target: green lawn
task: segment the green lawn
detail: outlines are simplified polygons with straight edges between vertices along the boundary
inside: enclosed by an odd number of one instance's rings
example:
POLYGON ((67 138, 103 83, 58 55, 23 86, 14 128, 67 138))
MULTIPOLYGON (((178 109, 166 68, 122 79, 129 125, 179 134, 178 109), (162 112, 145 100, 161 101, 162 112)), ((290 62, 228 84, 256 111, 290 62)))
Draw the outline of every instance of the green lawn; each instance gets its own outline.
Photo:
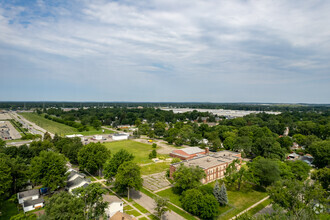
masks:
POLYGON ((159 163, 156 163, 144 166, 141 166, 141 175, 148 175, 161 172, 166 171, 168 168, 169 170, 170 163, 168 162, 163 162, 159 163))
POLYGON ((49 131, 52 133, 62 134, 75 132, 78 130, 74 128, 57 122, 52 121, 47 119, 42 116, 38 115, 34 113, 18 113, 28 120, 34 123, 48 131, 49 131))
POLYGON ((248 211, 248 214, 252 216, 254 215, 264 208, 270 204, 272 200, 270 199, 268 199, 264 201, 248 211))
POLYGON ((110 149, 112 154, 117 153, 120 149, 124 149, 131 153, 135 156, 134 161, 135 162, 139 164, 147 163, 151 163, 153 161, 148 158, 149 153, 152 151, 152 147, 150 145, 130 140, 127 140, 123 141, 118 141, 103 143, 108 149, 110 149))
MULTIPOLYGON (((219 219, 229 219, 254 204, 267 196, 267 193, 253 190, 244 190, 242 189, 241 191, 231 190, 227 190, 229 205, 224 207, 219 207, 220 214, 219 219)), ((167 197, 172 203, 180 207, 181 207, 180 197, 179 195, 174 193, 171 187, 168 189, 164 190, 157 193, 156 194, 163 197, 167 197)), ((215 183, 212 183, 212 187, 213 185, 215 183)))
POLYGON ((72 127, 47 119, 40 115, 38 115, 34 113, 19 113, 28 120, 49 131, 54 134, 56 133, 60 135, 79 134, 81 134, 85 136, 89 136, 99 134, 110 134, 115 132, 106 129, 105 128, 103 133, 102 129, 98 130, 97 130, 91 126, 88 126, 89 130, 89 131, 78 132, 76 128, 72 127))
POLYGON ((8 200, 4 202, 0 210, 2 213, 1 217, 0 215, 0 220, 7 220, 11 218, 9 217, 19 214, 17 207, 15 203, 8 200))

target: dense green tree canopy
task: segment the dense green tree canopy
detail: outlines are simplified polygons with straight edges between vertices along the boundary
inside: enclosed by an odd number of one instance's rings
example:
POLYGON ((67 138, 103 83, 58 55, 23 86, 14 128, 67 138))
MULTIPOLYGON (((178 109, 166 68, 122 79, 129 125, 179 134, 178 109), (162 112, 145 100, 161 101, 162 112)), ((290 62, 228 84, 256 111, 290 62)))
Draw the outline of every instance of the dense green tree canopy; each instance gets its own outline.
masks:
POLYGON ((39 156, 35 157, 31 160, 31 166, 30 168, 31 178, 33 182, 39 184, 41 183, 43 186, 51 188, 53 190, 64 187, 65 186, 67 166, 66 168, 66 161, 64 156, 58 153, 50 151, 42 151, 39 156))
POLYGON ((314 163, 316 167, 322 168, 326 166, 329 166, 330 162, 330 140, 326 140, 324 141, 314 142, 308 149, 308 150, 312 155, 314 158, 313 165, 314 163))
POLYGON ((9 156, 6 155, 2 153, 0 153, 0 203, 8 197, 10 192, 12 181, 11 173, 10 160, 9 156))
POLYGON ((175 182, 174 186, 181 192, 185 190, 199 187, 201 184, 201 180, 206 177, 204 170, 199 167, 189 167, 182 165, 180 165, 173 174, 174 182, 175 182))
POLYGON ((104 167, 104 174, 106 178, 110 180, 115 177, 115 176, 117 173, 119 167, 125 162, 132 161, 134 158, 134 156, 126 150, 125 149, 121 149, 110 158, 106 163, 104 167))
POLYGON ((78 153, 78 161, 80 169, 84 170, 85 169, 89 172, 93 174, 94 174, 102 169, 104 164, 110 157, 110 150, 108 150, 105 146, 100 143, 90 143, 82 147, 78 153))
POLYGON ((258 183, 259 184, 263 186, 268 186, 280 179, 280 170, 277 162, 271 159, 268 159, 260 157, 259 158, 255 158, 252 163, 249 164, 249 168, 258 183))

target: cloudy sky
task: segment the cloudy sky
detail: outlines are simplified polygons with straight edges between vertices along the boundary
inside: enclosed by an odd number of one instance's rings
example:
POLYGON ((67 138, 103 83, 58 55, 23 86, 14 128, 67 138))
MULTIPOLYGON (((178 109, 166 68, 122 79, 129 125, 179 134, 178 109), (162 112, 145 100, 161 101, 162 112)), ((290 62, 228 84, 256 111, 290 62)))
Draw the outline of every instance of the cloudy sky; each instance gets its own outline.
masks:
POLYGON ((0 101, 20 101, 148 101, 163 102, 168 101, 243 102, 330 103, 330 1, 262 0, 257 1, 239 0, 130 0, 107 1, 99 0, 0 0, 0 101))

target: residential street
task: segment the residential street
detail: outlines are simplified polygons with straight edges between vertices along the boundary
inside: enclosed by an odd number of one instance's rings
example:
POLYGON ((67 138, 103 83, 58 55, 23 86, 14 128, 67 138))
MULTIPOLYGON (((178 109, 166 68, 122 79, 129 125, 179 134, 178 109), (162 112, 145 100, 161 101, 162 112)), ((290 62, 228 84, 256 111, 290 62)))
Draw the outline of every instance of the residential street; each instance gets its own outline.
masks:
MULTIPOLYGON (((131 197, 134 201, 142 206, 150 212, 153 213, 156 206, 155 201, 151 198, 143 193, 139 191, 131 190, 130 193, 131 197)), ((184 220, 184 218, 173 211, 169 212, 168 210, 163 217, 163 219, 170 220, 184 220)))

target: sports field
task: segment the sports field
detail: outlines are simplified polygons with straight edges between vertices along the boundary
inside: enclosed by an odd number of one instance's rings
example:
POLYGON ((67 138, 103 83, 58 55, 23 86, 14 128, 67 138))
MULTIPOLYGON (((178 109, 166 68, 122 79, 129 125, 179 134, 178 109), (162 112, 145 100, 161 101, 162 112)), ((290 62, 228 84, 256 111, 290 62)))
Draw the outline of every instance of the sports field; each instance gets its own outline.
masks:
POLYGON ((130 140, 127 140, 123 141, 118 141, 103 143, 106 146, 111 150, 112 155, 117 152, 121 149, 124 149, 131 153, 135 156, 134 161, 135 162, 139 164, 149 163, 153 162, 148 157, 153 148, 152 147, 151 145, 146 144, 130 140))

